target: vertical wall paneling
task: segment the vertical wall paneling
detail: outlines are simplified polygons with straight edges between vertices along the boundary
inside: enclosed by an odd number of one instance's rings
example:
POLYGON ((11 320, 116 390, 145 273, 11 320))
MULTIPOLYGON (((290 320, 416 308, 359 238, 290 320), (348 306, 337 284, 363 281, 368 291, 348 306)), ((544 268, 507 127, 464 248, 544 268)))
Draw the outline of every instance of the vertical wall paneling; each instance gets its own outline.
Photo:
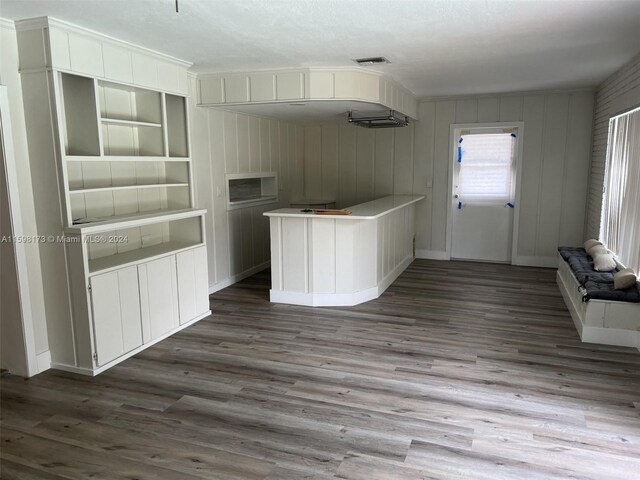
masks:
POLYGON ((431 250, 437 252, 444 252, 448 250, 446 238, 447 220, 447 213, 451 200, 448 196, 448 189, 450 164, 451 158, 450 125, 455 122, 455 102, 449 100, 436 103, 435 108, 434 166, 434 170, 431 209, 432 207, 431 250))
POLYGON ((271 171, 272 152, 271 145, 270 120, 263 118, 259 118, 259 141, 260 147, 258 163, 255 171, 262 171, 264 172, 271 171))
POLYGON ((321 150, 322 135, 320 126, 314 126, 303 129, 305 133, 304 142, 304 196, 308 199, 319 199, 322 195, 322 173, 321 150))
POLYGON ((339 169, 338 173, 339 181, 339 206, 346 206, 356 204, 356 127, 346 125, 340 125, 339 130, 339 169))
POLYGON ((356 128, 356 203, 360 203, 368 201, 373 198, 374 171, 374 141, 375 129, 356 128))
MULTIPOLYGON (((516 263, 551 266, 555 262, 556 248, 559 244, 580 244, 586 197, 586 166, 589 161, 593 91, 574 91, 569 92, 522 95, 518 94, 426 100, 419 104, 419 121, 405 128, 368 130, 342 124, 329 124, 305 127, 305 139, 313 148, 313 153, 305 158, 305 179, 306 192, 322 190, 323 196, 335 198, 339 207, 345 207, 390 194, 425 194, 426 200, 416 205, 416 250, 419 256, 447 259, 447 213, 449 206, 448 190, 451 155, 450 125, 454 123, 479 122, 524 122, 522 171, 520 189, 520 219, 517 232, 516 263), (338 150, 337 162, 332 152, 337 142, 338 150), (321 154, 315 151, 319 143, 321 154)), ((381 238, 387 242, 394 242, 386 229, 381 238)))
POLYGON ((237 132, 236 136, 237 148, 237 155, 238 173, 247 173, 251 172, 251 158, 250 147, 253 142, 250 129, 251 121, 249 120, 256 118, 240 114, 236 114, 235 117, 237 132))
POLYGON ((474 123, 478 122, 478 115, 479 101, 475 99, 464 99, 456 101, 456 123, 474 123))
POLYGON ((394 177, 394 163, 393 161, 395 132, 391 129, 380 129, 375 132, 374 172, 374 183, 373 190, 374 198, 378 198, 393 193, 394 177))
POLYGON ((589 92, 579 92, 570 95, 570 107, 567 125, 567 136, 565 162, 565 171, 561 202, 563 206, 560 223, 559 244, 564 245, 580 245, 583 240, 583 233, 585 225, 586 204, 591 143, 586 141, 585 135, 591 130, 592 117, 594 104, 594 96, 589 92))
POLYGON ((395 133, 394 150, 393 162, 394 164, 394 194, 411 194, 413 186, 413 133, 414 125, 412 122, 409 126, 397 129, 395 133))
POLYGON ((483 123, 484 122, 498 122, 500 118, 500 106, 499 99, 495 97, 488 97, 478 99, 477 116, 477 122, 483 123))
POLYGON ((567 123, 569 104, 569 98, 567 94, 553 94, 545 97, 545 117, 543 135, 543 153, 541 177, 541 183, 542 189, 539 202, 535 252, 536 256, 554 256, 557 247, 562 205, 562 193, 566 144, 567 140, 567 123))
MULTIPOLYGON (((193 176, 194 197, 197 204, 210 205, 205 216, 205 224, 212 227, 207 233, 206 238, 212 253, 218 250, 216 244, 218 240, 215 234, 214 219, 216 198, 215 197, 216 185, 213 180, 214 176, 212 171, 213 165, 209 158, 215 154, 210 151, 209 141, 204 142, 194 142, 191 151, 192 159, 204 160, 198 162, 199 167, 198 174, 193 176)), ((201 139, 208 139, 210 125, 208 111, 189 105, 189 111, 191 116, 190 123, 193 138, 201 139)), ((215 253, 207 256, 208 270, 210 276, 215 280, 217 269, 215 253)), ((190 88, 195 88, 196 77, 189 76, 190 88)), ((218 159, 224 157, 216 151, 215 155, 218 159)), ((222 130, 217 133, 221 136, 222 130)))
POLYGON ((503 122, 516 121, 520 121, 522 118, 522 105, 523 97, 519 95, 515 95, 511 96, 500 97, 499 110, 499 121, 503 122))
MULTIPOLYGON (((249 146, 248 157, 249 163, 247 172, 255 173, 261 171, 260 161, 262 148, 260 129, 260 119, 253 116, 248 116, 249 134, 249 146)), ((242 161, 239 156, 239 160, 242 165, 242 161)), ((242 168, 240 173, 243 173, 242 168)), ((239 144, 243 142, 240 140, 239 144)))
MULTIPOLYGON (((236 120, 236 115, 228 114, 223 115, 224 121, 223 131, 224 133, 224 149, 225 173, 239 173, 238 156, 238 133, 239 129, 236 120)), ((247 142, 247 136, 242 139, 247 142)))
POLYGON ((330 124, 328 125, 323 125, 321 133, 322 137, 321 146, 321 151, 322 173, 321 177, 322 181, 322 199, 332 199, 337 200, 339 191, 338 186, 338 124, 330 124))
POLYGON ((414 163, 413 186, 413 194, 425 194, 425 200, 416 204, 417 216, 420 220, 416 225, 416 250, 431 250, 431 233, 433 174, 434 152, 433 148, 435 135, 435 104, 431 102, 424 102, 419 105, 419 114, 420 122, 415 123, 414 132, 414 163))
POLYGON ((292 126, 293 134, 292 155, 290 159, 292 167, 291 171, 294 173, 290 175, 290 180, 292 184, 291 189, 291 195, 292 199, 304 197, 304 179, 305 175, 304 164, 304 128, 297 126, 292 126))
POLYGON ((210 108, 196 107, 194 98, 195 80, 189 84, 192 91, 190 108, 192 131, 192 150, 196 200, 196 206, 208 209, 205 225, 206 229, 209 264, 209 289, 213 291, 230 284, 267 266, 270 256, 269 233, 269 221, 262 214, 266 211, 289 205, 291 198, 291 183, 298 185, 298 190, 302 193, 304 178, 304 128, 289 123, 210 108), (229 173, 261 173, 277 172, 279 182, 279 203, 248 207, 227 212, 225 175, 229 173))
POLYGON ((539 198, 540 198, 542 152, 545 105, 543 95, 533 95, 524 97, 523 110, 523 118, 525 126, 525 132, 522 139, 523 143, 523 156, 520 192, 519 226, 517 251, 520 256, 534 256, 535 252, 539 198))

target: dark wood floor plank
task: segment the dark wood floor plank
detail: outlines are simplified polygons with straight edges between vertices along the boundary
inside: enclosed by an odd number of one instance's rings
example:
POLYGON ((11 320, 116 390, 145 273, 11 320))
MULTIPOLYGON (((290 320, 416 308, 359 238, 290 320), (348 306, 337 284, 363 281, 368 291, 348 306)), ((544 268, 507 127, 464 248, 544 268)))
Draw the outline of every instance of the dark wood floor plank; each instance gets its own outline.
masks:
POLYGON ((266 270, 212 295, 213 315, 94 378, 51 371, 27 380, 4 374, 1 378, 2 478, 24 480, 157 478, 287 480, 344 478, 374 480, 631 479, 640 469, 640 353, 634 349, 581 343, 555 281, 555 270, 480 263, 416 260, 379 299, 354 307, 315 308, 269 303, 270 273, 266 270))
POLYGON ((221 480, 261 479, 271 472, 273 463, 216 449, 174 439, 170 442, 163 442, 151 432, 143 433, 60 416, 55 416, 38 425, 34 432, 47 438, 82 447, 87 447, 138 462, 157 466, 208 479, 214 477, 221 480))

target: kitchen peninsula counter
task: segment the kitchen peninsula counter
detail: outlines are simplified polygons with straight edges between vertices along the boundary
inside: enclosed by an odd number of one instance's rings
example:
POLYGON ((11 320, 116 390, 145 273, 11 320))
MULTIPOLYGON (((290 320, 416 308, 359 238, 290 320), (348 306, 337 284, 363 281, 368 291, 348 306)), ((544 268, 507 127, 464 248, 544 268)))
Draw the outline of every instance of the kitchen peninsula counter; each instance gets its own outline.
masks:
POLYGON ((270 296, 272 302, 314 306, 355 305, 379 297, 414 259, 415 204, 425 198, 419 195, 392 195, 344 209, 352 212, 348 215, 319 215, 294 208, 286 208, 263 213, 270 219, 272 285, 270 296))

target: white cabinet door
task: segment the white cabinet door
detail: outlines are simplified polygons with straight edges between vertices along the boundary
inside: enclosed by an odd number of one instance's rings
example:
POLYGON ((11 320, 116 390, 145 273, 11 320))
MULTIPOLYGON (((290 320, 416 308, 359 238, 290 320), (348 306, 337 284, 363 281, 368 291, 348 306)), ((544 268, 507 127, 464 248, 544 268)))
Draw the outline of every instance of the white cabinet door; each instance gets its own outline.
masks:
POLYGON ((166 333, 178 326, 178 300, 176 267, 175 256, 172 255, 139 265, 138 272, 140 283, 140 295, 143 331, 143 339, 145 343, 166 333))
POLYGON ((185 323, 209 311, 208 279, 206 247, 202 246, 194 249, 179 253, 176 256, 180 324, 185 323))
POLYGON ((132 350, 142 345, 142 330, 137 268, 133 266, 94 276, 90 278, 94 334, 95 350, 98 365, 103 365, 132 350))

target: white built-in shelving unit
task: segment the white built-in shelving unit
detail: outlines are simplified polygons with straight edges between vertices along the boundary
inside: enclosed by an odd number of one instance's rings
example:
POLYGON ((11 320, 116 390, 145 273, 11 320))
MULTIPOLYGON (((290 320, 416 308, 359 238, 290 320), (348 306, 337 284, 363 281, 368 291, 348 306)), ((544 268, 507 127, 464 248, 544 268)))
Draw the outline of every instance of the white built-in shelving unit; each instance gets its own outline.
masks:
POLYGON ((16 22, 30 147, 37 201, 46 206, 38 222, 39 233, 65 239, 42 249, 52 367, 94 375, 144 348, 209 314, 204 210, 194 208, 194 199, 187 105, 186 70, 190 64, 52 19, 44 18, 16 22))

